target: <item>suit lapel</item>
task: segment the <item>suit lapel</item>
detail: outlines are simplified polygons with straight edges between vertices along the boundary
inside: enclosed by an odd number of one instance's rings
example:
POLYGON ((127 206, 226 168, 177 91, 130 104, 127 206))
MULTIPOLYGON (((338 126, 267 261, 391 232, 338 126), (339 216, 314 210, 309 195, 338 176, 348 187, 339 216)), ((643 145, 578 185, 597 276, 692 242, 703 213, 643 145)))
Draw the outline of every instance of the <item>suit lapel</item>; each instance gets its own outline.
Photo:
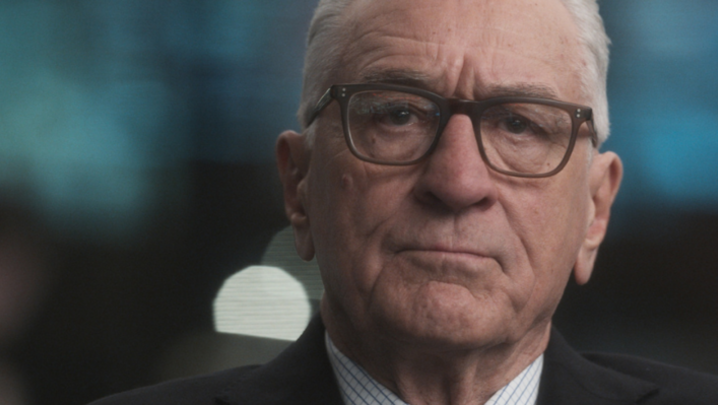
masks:
POLYGON ((552 332, 549 345, 545 353, 543 371, 540 384, 537 405, 599 405, 634 404, 639 400, 654 392, 658 389, 654 384, 612 370, 595 364, 587 360, 570 348, 561 335, 554 328, 552 332))
POLYGON ((218 403, 232 405, 319 404, 339 405, 343 404, 325 348, 324 335, 325 330, 320 317, 316 315, 300 338, 273 360, 249 373, 243 378, 229 386, 217 399, 218 403))
MULTIPOLYGON (((239 405, 318 404, 344 405, 325 349, 324 328, 320 318, 317 314, 312 320, 302 336, 274 360, 247 373, 224 390, 217 398, 218 404, 239 405)), ((544 359, 544 367, 541 378, 537 405, 600 405, 633 404, 657 390, 656 386, 646 381, 617 372, 590 362, 571 349, 560 334, 554 328, 544 359)))

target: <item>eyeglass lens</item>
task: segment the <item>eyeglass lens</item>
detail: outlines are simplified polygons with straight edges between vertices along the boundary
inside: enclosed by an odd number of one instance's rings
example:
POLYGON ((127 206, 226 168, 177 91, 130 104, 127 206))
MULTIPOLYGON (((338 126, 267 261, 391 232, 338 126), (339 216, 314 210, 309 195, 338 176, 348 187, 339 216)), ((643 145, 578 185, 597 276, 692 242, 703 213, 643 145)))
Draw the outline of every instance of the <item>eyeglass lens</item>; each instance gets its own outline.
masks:
MULTIPOLYGON (((556 107, 533 103, 504 103, 490 106, 472 117, 475 132, 481 139, 489 164, 500 170, 524 174, 541 174, 550 172, 560 164, 567 152, 572 133, 572 119, 568 112, 556 107)), ((350 138, 357 153, 366 158, 386 163, 403 163, 418 159, 428 152, 437 135, 441 116, 441 109, 434 101, 415 94, 385 90, 373 90, 355 93, 348 102, 347 121, 350 138)))

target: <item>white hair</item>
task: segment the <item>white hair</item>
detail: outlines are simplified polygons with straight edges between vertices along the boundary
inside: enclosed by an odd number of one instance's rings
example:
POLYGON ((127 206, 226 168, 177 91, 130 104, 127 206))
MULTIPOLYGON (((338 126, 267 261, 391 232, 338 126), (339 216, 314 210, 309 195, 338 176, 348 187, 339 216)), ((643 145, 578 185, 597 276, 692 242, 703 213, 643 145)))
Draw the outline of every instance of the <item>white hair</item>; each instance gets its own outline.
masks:
POLYGON ((600 144, 606 140, 610 133, 610 125, 607 94, 607 78, 609 62, 609 50, 610 40, 606 34, 602 18, 599 13, 599 8, 597 0, 561 0, 564 5, 573 17, 579 31, 579 40, 584 50, 585 65, 581 73, 582 94, 590 103, 593 110, 593 120, 600 144))
MULTIPOLYGON (((340 67, 341 54, 347 37, 340 32, 348 27, 342 27, 341 15, 352 0, 320 0, 315 12, 309 28, 303 78, 303 87, 298 115, 301 127, 307 128, 310 114, 316 103, 328 86, 330 80, 340 67)), ((610 131, 609 116, 606 88, 609 59, 609 49, 610 41, 605 31, 604 24, 599 12, 598 0, 561 0, 574 19, 579 31, 579 41, 585 52, 582 56, 585 62, 580 75, 582 95, 590 104, 593 110, 594 125, 599 141, 599 145, 607 139, 610 131)), ((311 142, 312 134, 310 133, 307 140, 311 142)))
MULTIPOLYGON (((309 124, 310 115, 315 105, 327 87, 329 79, 339 67, 344 35, 338 34, 342 30, 341 17, 344 10, 352 0, 320 0, 314 13, 307 36, 307 45, 303 75, 303 86, 298 116, 301 127, 306 128, 309 124)), ((313 138, 310 133, 309 139, 313 138)))

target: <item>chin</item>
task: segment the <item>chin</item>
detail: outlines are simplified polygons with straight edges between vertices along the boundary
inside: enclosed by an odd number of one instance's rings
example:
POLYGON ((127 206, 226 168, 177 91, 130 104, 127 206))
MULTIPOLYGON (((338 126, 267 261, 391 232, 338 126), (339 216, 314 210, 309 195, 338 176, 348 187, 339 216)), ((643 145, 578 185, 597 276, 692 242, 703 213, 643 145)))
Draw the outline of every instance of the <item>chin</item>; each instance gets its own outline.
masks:
POLYGON ((512 339, 512 328, 515 318, 511 312, 511 308, 496 304, 490 297, 482 299, 474 297, 465 290, 454 288, 445 288, 444 294, 418 294, 411 300, 389 300, 372 312, 371 316, 375 320, 378 333, 386 334, 388 338, 409 345, 423 346, 432 350, 464 350, 503 344, 512 339))

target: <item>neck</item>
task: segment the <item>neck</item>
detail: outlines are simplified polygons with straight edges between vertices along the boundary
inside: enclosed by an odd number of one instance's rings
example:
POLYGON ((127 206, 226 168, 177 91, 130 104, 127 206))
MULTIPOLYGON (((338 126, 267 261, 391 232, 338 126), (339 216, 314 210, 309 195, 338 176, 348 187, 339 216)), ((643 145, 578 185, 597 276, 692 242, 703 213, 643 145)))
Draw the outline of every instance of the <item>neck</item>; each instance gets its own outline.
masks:
POLYGON ((347 328, 348 324, 340 321, 323 301, 321 314, 329 335, 336 347, 345 355, 364 368, 371 376, 406 402, 413 405, 432 404, 485 404, 494 394, 517 376, 543 353, 548 343, 550 331, 550 320, 533 328, 521 339, 516 342, 495 344, 484 347, 459 348, 453 349, 444 345, 439 349, 396 340, 375 331, 359 331, 347 328))

